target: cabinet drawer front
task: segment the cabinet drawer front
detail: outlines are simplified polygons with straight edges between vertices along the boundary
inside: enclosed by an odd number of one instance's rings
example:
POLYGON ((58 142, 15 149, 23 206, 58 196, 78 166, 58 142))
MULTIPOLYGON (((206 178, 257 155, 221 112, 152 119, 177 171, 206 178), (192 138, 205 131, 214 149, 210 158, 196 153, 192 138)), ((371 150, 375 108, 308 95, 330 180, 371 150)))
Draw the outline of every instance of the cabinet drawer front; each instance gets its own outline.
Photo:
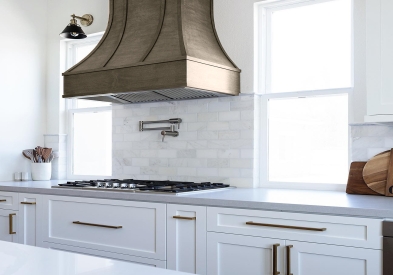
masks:
POLYGON ((368 248, 381 249, 382 245, 382 220, 378 219, 333 216, 305 214, 252 210, 220 208, 208 208, 208 216, 207 225, 208 231, 215 232, 231 233, 235 234, 295 240, 303 240, 309 242, 321 243, 368 248))
POLYGON ((165 260, 165 246, 166 224, 165 217, 166 205, 162 204, 121 201, 100 200, 81 198, 71 198, 50 196, 44 199, 45 213, 45 219, 47 223, 44 227, 44 237, 43 241, 48 242, 93 249, 161 260, 165 260))
POLYGON ((8 192, 0 192, 0 209, 13 210, 18 210, 18 193, 8 192))

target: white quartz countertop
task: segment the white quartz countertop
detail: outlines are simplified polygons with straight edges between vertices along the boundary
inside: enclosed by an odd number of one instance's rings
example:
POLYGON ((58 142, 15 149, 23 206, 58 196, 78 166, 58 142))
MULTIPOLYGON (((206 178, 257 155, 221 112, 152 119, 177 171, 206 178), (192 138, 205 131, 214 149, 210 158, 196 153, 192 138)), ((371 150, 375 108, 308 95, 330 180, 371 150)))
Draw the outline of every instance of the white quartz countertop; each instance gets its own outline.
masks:
POLYGON ((5 275, 53 275, 57 274, 68 275, 119 275, 127 275, 131 274, 146 275, 181 275, 185 273, 157 268, 125 262, 83 255, 53 250, 30 246, 0 241, 0 274, 5 275))
POLYGON ((196 205, 236 208, 280 211, 338 215, 383 218, 393 218, 393 198, 389 198, 380 196, 362 195, 349 195, 343 192, 276 189, 268 189, 260 188, 256 189, 248 188, 238 188, 222 190, 215 192, 186 195, 148 194, 110 191, 89 191, 85 190, 52 188, 50 187, 67 181, 63 180, 61 181, 31 182, 0 182, 0 191, 43 194, 52 195, 82 197, 151 202, 196 205))

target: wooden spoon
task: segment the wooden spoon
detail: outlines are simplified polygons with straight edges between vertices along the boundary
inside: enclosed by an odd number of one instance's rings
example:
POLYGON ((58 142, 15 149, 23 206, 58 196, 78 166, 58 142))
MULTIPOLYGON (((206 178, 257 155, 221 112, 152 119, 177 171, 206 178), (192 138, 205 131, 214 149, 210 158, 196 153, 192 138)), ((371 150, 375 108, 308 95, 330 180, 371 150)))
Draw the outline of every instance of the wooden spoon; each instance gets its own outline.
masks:
POLYGON ((34 158, 33 151, 32 149, 26 149, 28 150, 23 150, 22 154, 28 159, 32 161, 33 162, 35 162, 34 158))
POLYGON ((43 148, 42 151, 42 156, 44 160, 44 162, 48 162, 47 161, 49 158, 52 152, 52 148, 43 148))

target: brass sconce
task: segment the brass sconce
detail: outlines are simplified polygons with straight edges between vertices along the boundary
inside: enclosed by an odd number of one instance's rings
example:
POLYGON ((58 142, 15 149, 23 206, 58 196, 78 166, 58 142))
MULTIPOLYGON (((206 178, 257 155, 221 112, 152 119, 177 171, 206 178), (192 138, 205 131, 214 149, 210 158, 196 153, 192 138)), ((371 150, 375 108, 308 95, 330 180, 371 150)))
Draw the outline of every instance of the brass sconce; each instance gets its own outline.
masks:
POLYGON ((79 19, 83 27, 84 26, 89 26, 93 23, 94 19, 92 15, 90 14, 86 14, 81 17, 77 16, 75 14, 71 15, 72 19, 70 21, 70 22, 62 32, 60 36, 64 38, 75 39, 83 39, 87 37, 83 30, 82 29, 78 24, 77 20, 75 19, 79 19))

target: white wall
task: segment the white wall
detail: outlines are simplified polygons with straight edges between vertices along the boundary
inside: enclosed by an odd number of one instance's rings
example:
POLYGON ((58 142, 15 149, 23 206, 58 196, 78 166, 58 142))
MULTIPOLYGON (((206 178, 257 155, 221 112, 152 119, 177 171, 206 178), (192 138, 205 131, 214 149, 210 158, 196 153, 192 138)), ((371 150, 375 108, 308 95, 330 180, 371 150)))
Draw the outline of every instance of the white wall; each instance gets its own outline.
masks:
POLYGON ((22 150, 32 148, 38 145, 43 145, 43 134, 46 128, 45 111, 46 106, 45 89, 46 52, 47 6, 47 0, 0 0, 1 19, 0 30, 1 35, 0 50, 0 90, 2 105, 0 119, 1 132, 0 139, 0 181, 12 180, 14 172, 30 171, 29 161, 22 157, 22 150))

